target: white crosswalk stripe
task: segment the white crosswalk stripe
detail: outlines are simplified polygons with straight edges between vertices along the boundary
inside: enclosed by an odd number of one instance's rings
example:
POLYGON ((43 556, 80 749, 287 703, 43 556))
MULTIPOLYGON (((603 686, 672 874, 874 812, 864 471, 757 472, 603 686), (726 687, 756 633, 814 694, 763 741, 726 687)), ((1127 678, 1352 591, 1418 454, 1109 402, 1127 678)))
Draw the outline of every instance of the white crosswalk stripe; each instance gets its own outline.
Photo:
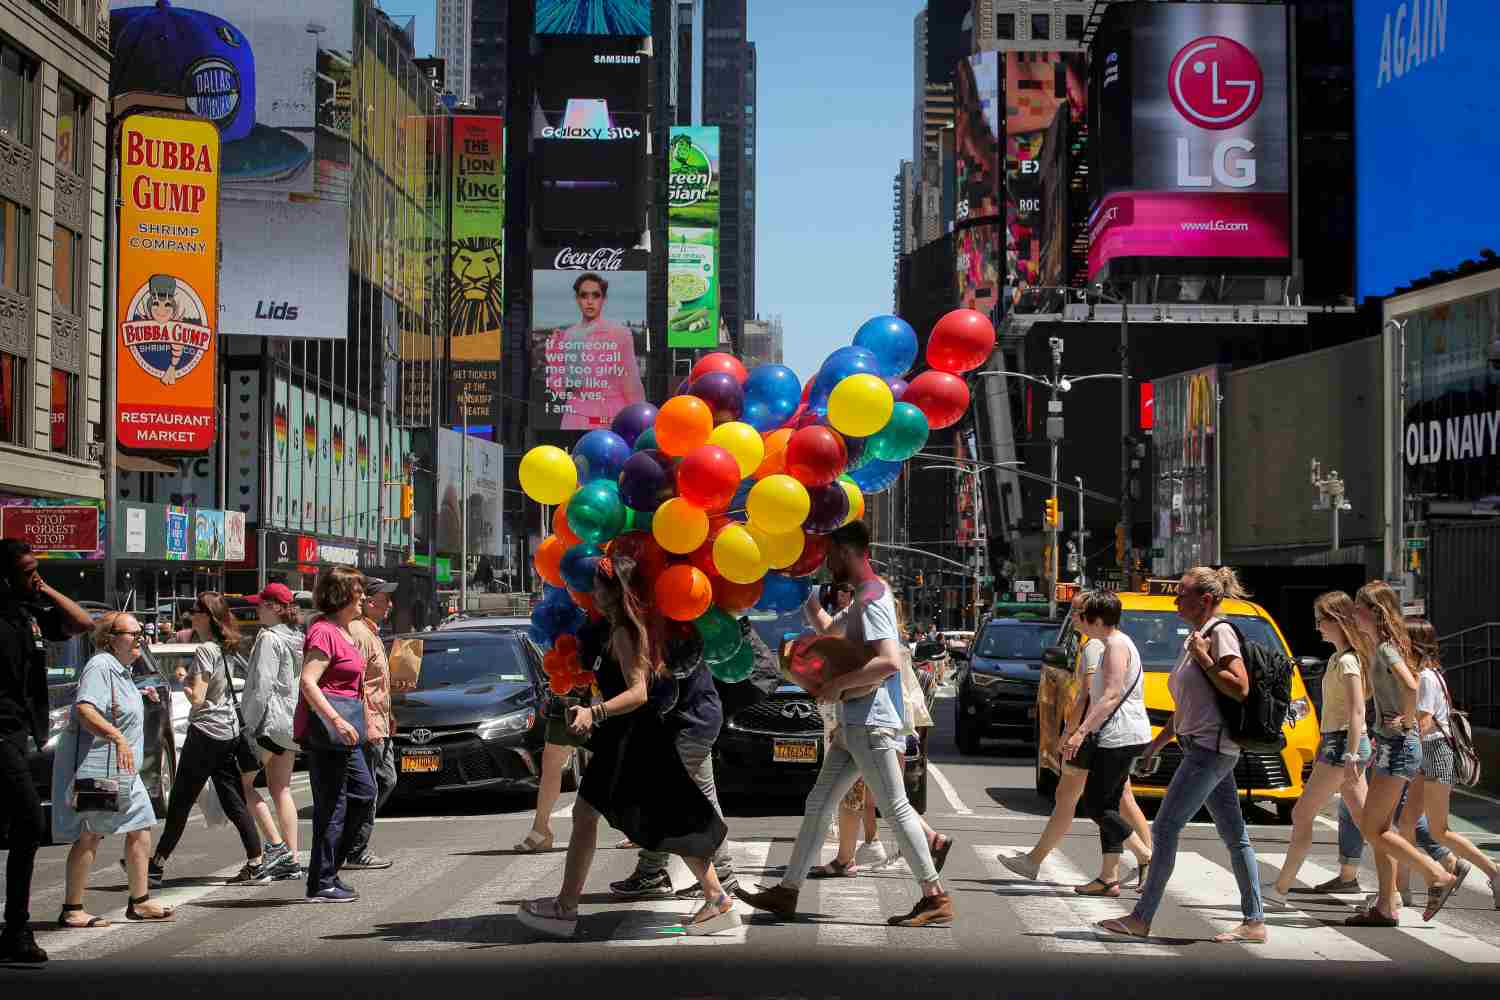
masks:
POLYGON ((508 862, 502 861, 499 870, 473 872, 479 884, 457 902, 428 919, 420 935, 393 942, 391 949, 397 953, 450 951, 471 947, 478 942, 505 943, 527 939, 529 933, 514 920, 515 905, 501 900, 521 900, 555 893, 561 884, 565 854, 562 850, 517 856, 508 862))
MULTIPOLYGON (((743 925, 736 929, 705 937, 688 937, 680 928, 702 905, 702 899, 689 900, 666 899, 634 900, 617 905, 626 906, 626 915, 614 928, 604 944, 616 947, 684 946, 711 946, 744 943, 749 929, 743 925)), ((737 872, 757 872, 764 868, 771 844, 765 841, 751 842, 730 841, 729 848, 737 872)), ((668 871, 675 889, 681 889, 697 883, 682 859, 674 856, 669 861, 668 871)), ((751 908, 737 902, 742 920, 749 916, 751 908)), ((632 869, 637 855, 633 852, 626 852, 632 869)), ((606 905, 600 910, 607 911, 614 906, 606 905)))

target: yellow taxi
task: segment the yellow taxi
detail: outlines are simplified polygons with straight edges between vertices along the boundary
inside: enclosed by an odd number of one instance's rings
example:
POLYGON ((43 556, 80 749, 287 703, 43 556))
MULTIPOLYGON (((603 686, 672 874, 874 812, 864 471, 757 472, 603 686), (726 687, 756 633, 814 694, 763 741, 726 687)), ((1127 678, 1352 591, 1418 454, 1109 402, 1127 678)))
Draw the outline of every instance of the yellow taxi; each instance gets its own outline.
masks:
MULTIPOLYGON (((1122 618, 1119 626, 1137 645, 1146 672, 1143 679, 1144 697, 1154 736, 1175 708, 1166 683, 1190 629, 1178 615, 1174 604, 1178 580, 1151 580, 1138 592, 1121 592, 1122 618)), ((1315 760, 1320 733, 1312 703, 1299 671, 1292 679, 1292 706, 1283 730, 1283 747, 1277 752, 1258 753, 1242 751, 1234 774, 1242 798, 1271 802, 1283 821, 1288 820, 1315 760)), ((1059 777, 1058 749, 1062 727, 1080 689, 1081 639, 1069 617, 1060 630, 1056 646, 1046 652, 1037 696, 1038 754, 1036 769, 1036 790, 1051 800, 1059 777)), ((1219 612, 1237 626, 1245 638, 1291 653, 1283 636, 1269 612, 1253 602, 1232 600, 1223 602, 1219 612)), ((1132 772, 1132 785, 1138 798, 1161 798, 1182 758, 1175 741, 1157 755, 1149 769, 1132 772)), ((1073 594, 1059 587, 1058 602, 1070 601, 1073 594)))

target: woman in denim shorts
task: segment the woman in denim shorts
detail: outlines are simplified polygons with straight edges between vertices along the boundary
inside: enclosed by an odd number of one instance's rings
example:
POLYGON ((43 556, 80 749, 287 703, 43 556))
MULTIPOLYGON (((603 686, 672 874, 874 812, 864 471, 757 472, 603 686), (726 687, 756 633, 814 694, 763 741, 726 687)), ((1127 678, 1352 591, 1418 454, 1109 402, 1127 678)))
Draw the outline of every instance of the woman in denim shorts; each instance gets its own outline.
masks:
MULTIPOLYGON (((1400 823, 1403 835, 1410 839, 1414 836, 1417 819, 1425 811, 1433 836, 1460 857, 1455 870, 1456 884, 1462 883, 1471 870, 1471 865, 1477 865, 1488 876, 1496 909, 1500 909, 1500 867, 1464 836, 1448 828, 1449 800, 1455 780, 1455 751, 1449 739, 1449 721, 1452 705, 1438 656, 1439 649, 1435 628, 1425 620, 1406 625, 1418 669, 1419 684, 1417 711, 1423 754, 1422 770, 1412 782, 1409 797, 1411 807, 1405 810, 1400 823)), ((1403 864, 1397 881, 1404 884, 1409 869, 1403 864)))
POLYGON ((1335 648, 1322 679, 1321 739, 1316 764, 1293 811, 1293 829, 1286 858, 1277 881, 1261 894, 1268 909, 1285 909, 1288 894, 1312 844, 1314 820, 1336 791, 1356 814, 1363 811, 1366 794, 1365 770, 1373 751, 1366 735, 1364 705, 1369 689, 1367 678, 1373 650, 1356 620, 1354 601, 1345 593, 1338 591, 1322 594, 1314 603, 1314 622, 1323 640, 1335 648))
POLYGON ((1422 919, 1430 921, 1446 903, 1461 881, 1393 829, 1393 820, 1406 784, 1417 777, 1422 765, 1422 748, 1416 725, 1418 678, 1408 664, 1414 661, 1397 596, 1383 581, 1372 581, 1360 589, 1354 602, 1361 633, 1377 648, 1369 677, 1379 718, 1374 741, 1373 775, 1360 819, 1361 832, 1374 851, 1380 889, 1374 906, 1345 920, 1348 926, 1399 927, 1399 901, 1397 886, 1397 864, 1407 864, 1427 876, 1428 896, 1422 919))

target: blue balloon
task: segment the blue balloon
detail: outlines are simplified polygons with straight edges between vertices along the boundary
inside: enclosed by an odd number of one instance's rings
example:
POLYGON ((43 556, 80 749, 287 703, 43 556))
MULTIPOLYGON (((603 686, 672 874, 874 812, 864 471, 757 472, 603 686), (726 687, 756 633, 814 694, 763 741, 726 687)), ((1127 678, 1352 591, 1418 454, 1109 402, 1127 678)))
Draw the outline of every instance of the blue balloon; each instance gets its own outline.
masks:
POLYGON ((874 459, 866 445, 871 438, 843 436, 848 459, 845 471, 852 471, 861 468, 874 459))
POLYGON ((548 585, 543 599, 533 611, 527 633, 543 648, 550 648, 559 636, 565 634, 575 634, 587 620, 587 614, 577 606, 564 588, 556 588, 548 585))
POLYGON ((866 494, 880 493, 890 488, 900 476, 903 463, 876 459, 868 462, 860 468, 847 473, 849 479, 866 494))
POLYGON ((783 365, 759 365, 751 370, 744 385, 745 408, 741 419, 762 433, 778 428, 794 413, 801 400, 802 385, 795 372, 783 365))
POLYGON ((747 500, 750 491, 757 482, 753 479, 747 479, 743 480, 730 503, 727 512, 728 519, 741 523, 748 523, 747 500))
POLYGON ((579 483, 585 484, 598 480, 617 480, 621 470, 632 453, 631 446, 618 434, 610 430, 596 429, 584 434, 573 448, 572 456, 579 472, 579 483))
POLYGON ((910 370, 918 354, 918 340, 915 330, 907 323, 898 317, 890 315, 880 315, 867 320, 858 330, 853 341, 854 346, 868 350, 877 358, 879 374, 887 378, 900 377, 910 370))
POLYGON ((816 377, 808 401, 809 408, 820 413, 826 413, 828 400, 836 385, 850 375, 865 373, 880 375, 878 358, 870 351, 862 347, 846 346, 836 350, 825 360, 816 377))
MULTIPOLYGON (((581 543, 568 549, 561 560, 560 571, 569 589, 581 592, 591 592, 594 587, 594 574, 603 552, 596 546, 588 543, 581 543)), ((572 605, 571 597, 567 597, 568 603, 572 605)))
POLYGON ((768 572, 763 579, 763 588, 761 597, 755 606, 758 609, 782 613, 795 610, 806 601, 812 585, 811 580, 790 578, 779 572, 768 572))
POLYGON ((550 649, 552 644, 552 640, 541 627, 535 623, 538 609, 533 610, 533 622, 527 629, 528 636, 534 644, 543 649, 550 649))

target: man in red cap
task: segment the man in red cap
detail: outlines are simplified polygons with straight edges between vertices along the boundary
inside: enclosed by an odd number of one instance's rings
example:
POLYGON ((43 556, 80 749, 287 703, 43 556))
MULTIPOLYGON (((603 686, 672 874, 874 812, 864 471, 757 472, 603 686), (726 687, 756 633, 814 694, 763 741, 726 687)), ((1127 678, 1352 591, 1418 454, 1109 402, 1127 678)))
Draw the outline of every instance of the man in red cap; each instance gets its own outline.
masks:
POLYGON ((363 617, 350 623, 350 634, 366 659, 364 692, 367 741, 361 749, 377 784, 376 804, 354 837, 344 869, 367 870, 390 868, 393 862, 374 853, 369 847, 374 828, 376 814, 393 793, 398 778, 391 735, 395 728, 390 705, 391 682, 386 650, 380 634, 384 622, 390 611, 398 584, 367 576, 363 617))

